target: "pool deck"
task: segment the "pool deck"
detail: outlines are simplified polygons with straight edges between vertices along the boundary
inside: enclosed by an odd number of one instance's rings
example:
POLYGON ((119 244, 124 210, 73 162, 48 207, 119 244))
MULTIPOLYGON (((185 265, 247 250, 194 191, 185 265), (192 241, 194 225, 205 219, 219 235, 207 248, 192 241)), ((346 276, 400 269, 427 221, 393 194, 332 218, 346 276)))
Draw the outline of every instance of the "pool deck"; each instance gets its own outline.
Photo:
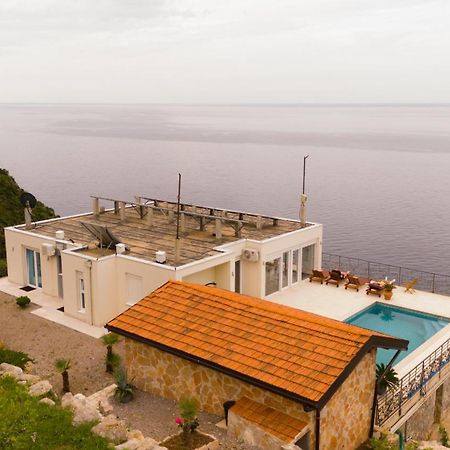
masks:
MULTIPOLYGON (((343 321, 377 302, 431 314, 450 319, 450 297, 416 290, 413 294, 404 292, 404 288, 400 286, 395 289, 392 299, 388 301, 373 295, 366 295, 365 285, 357 292, 353 289, 345 290, 343 283, 338 288, 334 285, 322 285, 318 282, 311 283, 307 280, 303 280, 296 285, 267 297, 268 300, 339 320, 343 321)), ((399 363, 394 366, 400 377, 407 373, 443 343, 450 338, 450 324, 433 336, 399 363)), ((394 321, 391 334, 395 336, 395 323, 394 321)))

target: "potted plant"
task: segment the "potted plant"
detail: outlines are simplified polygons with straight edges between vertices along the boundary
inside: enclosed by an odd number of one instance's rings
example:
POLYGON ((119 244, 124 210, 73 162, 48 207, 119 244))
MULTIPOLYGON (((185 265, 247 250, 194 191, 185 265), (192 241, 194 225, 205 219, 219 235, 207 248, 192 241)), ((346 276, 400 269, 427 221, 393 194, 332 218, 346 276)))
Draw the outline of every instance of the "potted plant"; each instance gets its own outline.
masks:
POLYGON ((398 376, 396 371, 391 367, 386 373, 386 367, 384 363, 380 363, 376 365, 377 394, 383 395, 389 387, 390 388, 395 387, 399 382, 398 376))
POLYGON ((218 450, 219 446, 219 442, 214 436, 200 432, 196 429, 199 427, 199 421, 197 417, 199 411, 200 405, 197 399, 191 397, 187 397, 180 400, 179 407, 181 417, 177 418, 175 422, 180 429, 181 427, 181 433, 167 438, 160 443, 161 446, 166 448, 169 450, 176 450, 180 449, 187 450, 218 450))
POLYGON ((395 279, 391 280, 387 280, 387 277, 384 281, 383 285, 384 291, 383 293, 385 300, 389 300, 392 298, 393 292, 393 291, 396 287, 394 283, 395 281, 395 279))

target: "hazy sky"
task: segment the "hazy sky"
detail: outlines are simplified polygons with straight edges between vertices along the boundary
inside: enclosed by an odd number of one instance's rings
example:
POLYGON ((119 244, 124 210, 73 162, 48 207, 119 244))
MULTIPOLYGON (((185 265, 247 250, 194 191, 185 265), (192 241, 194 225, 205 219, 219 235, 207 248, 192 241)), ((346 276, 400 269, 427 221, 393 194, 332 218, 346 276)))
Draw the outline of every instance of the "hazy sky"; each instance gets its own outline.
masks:
POLYGON ((0 102, 131 102, 193 103, 401 102, 450 102, 450 0, 0 0, 0 102))

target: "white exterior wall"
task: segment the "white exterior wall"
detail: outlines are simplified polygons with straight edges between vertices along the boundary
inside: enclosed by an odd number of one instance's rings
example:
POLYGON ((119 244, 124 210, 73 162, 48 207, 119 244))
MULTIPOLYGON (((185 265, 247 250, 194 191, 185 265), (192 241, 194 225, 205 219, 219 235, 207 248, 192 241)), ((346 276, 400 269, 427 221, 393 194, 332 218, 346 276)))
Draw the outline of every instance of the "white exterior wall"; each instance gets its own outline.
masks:
MULTIPOLYGON (((5 228, 5 234, 8 269, 8 281, 24 286, 28 284, 26 254, 25 256, 26 247, 41 253, 41 261, 42 289, 45 294, 58 297, 58 281, 57 260, 56 256, 48 257, 43 256, 41 252, 41 245, 45 242, 56 246, 56 240, 49 237, 35 235, 37 234, 11 228, 5 228)), ((74 246, 70 243, 65 243, 66 246, 74 246)))
MULTIPOLYGON (((79 252, 74 252, 75 245, 65 241, 66 250, 61 252, 63 273, 64 307, 65 314, 96 326, 102 326, 130 306, 127 282, 127 275, 142 281, 142 298, 169 280, 187 281, 200 284, 216 283, 217 287, 234 291, 235 285, 235 260, 241 260, 241 293, 261 298, 265 297, 265 262, 282 255, 284 251, 301 248, 315 243, 314 266, 321 269, 323 225, 312 226, 263 241, 242 239, 216 248, 222 253, 176 268, 147 261, 126 255, 112 255, 97 259, 79 252), (81 312, 77 276, 77 272, 81 272, 85 283, 85 310, 81 312), (257 262, 244 261, 241 257, 242 249, 256 249, 261 257, 257 262)), ((10 281, 22 285, 27 285, 25 249, 30 248, 40 252, 42 243, 56 243, 54 239, 11 227, 5 230, 8 265, 8 277, 10 281)), ((58 296, 57 258, 41 256, 41 266, 43 290, 47 295, 58 296)))

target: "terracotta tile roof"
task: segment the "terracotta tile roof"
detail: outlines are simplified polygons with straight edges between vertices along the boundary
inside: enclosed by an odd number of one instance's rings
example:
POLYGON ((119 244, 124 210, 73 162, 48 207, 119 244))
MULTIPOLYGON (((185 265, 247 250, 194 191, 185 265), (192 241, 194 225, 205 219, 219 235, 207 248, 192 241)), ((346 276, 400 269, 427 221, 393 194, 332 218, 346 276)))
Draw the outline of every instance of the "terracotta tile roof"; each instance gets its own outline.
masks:
POLYGON ((273 387, 278 391, 289 393, 294 397, 316 403, 321 399, 365 345, 375 336, 383 338, 383 347, 390 348, 406 347, 407 343, 375 332, 286 306, 220 289, 183 282, 170 281, 106 324, 107 328, 120 334, 128 334, 149 343, 175 352, 183 357, 194 357, 198 362, 252 381, 273 387))
POLYGON ((257 425, 261 428, 285 442, 290 443, 295 439, 308 424, 303 422, 284 413, 262 404, 251 400, 246 397, 242 397, 231 409, 232 412, 249 421, 257 425))

